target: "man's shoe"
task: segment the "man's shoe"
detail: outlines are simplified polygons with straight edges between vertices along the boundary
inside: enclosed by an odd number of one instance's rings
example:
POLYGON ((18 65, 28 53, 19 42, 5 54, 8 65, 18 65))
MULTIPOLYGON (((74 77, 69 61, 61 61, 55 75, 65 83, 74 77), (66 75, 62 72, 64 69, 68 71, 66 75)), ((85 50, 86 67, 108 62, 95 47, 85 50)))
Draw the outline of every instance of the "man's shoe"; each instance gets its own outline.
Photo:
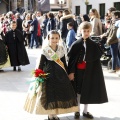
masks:
POLYGON ((14 71, 16 71, 16 67, 14 65, 13 70, 14 71))
POLYGON ((22 68, 18 67, 18 71, 21 71, 21 69, 22 68))
POLYGON ((36 46, 36 49, 40 47, 38 46, 36 46))
POLYGON ((88 112, 86 113, 88 114, 84 113, 83 112, 83 116, 87 118, 92 119, 94 118, 93 115, 88 112))
POLYGON ((54 117, 54 120, 60 120, 59 117, 54 117))
POLYGON ((4 70, 0 70, 0 72, 4 72, 4 70))
POLYGON ((80 115, 80 113, 79 112, 75 112, 74 117, 74 119, 79 119, 80 115))

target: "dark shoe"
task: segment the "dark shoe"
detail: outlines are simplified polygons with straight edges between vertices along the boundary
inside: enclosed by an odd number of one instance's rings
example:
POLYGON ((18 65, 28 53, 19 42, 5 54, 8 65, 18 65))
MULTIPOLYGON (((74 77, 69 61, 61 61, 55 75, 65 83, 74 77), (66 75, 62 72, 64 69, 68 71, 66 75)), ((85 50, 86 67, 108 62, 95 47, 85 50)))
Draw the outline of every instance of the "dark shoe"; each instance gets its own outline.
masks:
POLYGON ((54 120, 60 120, 58 116, 57 118, 55 117, 54 117, 54 120))
POLYGON ((22 68, 18 67, 18 71, 21 71, 21 69, 22 68))
POLYGON ((36 46, 36 49, 40 47, 38 46, 36 46))
POLYGON ((92 119, 94 118, 93 115, 88 112, 86 113, 88 114, 84 113, 83 112, 83 116, 87 118, 92 119))
POLYGON ((0 72, 4 72, 4 70, 0 70, 0 72))
POLYGON ((56 120, 53 118, 49 118, 49 117, 48 115, 48 120, 56 120))
POLYGON ((80 115, 80 113, 79 112, 75 112, 74 117, 74 119, 79 119, 80 115))
POLYGON ((16 71, 16 67, 14 65, 13 70, 14 71, 16 71))

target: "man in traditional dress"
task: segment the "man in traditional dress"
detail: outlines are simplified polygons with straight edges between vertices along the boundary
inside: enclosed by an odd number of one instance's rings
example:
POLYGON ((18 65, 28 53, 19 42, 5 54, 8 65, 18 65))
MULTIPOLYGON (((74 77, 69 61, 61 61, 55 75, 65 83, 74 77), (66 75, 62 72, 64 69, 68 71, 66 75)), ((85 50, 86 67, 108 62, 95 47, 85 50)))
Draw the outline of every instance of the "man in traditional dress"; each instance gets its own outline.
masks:
POLYGON ((24 44, 24 37, 21 31, 20 31, 16 29, 17 25, 16 21, 12 21, 10 25, 11 29, 11 30, 6 33, 5 38, 5 44, 6 44, 8 48, 8 52, 10 59, 11 66, 13 66, 13 71, 16 71, 16 66, 18 66, 18 71, 21 71, 20 65, 25 65, 29 64, 29 60, 28 57, 24 44))

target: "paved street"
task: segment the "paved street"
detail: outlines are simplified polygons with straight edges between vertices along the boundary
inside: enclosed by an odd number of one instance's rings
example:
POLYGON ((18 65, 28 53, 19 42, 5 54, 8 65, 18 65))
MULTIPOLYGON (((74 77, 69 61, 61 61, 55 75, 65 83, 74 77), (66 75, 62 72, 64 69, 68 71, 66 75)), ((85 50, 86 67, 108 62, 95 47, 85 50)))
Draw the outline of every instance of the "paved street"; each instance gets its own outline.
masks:
MULTIPOLYGON (((0 120, 47 120, 47 115, 33 115, 28 113, 23 110, 23 106, 25 101, 25 99, 29 85, 27 82, 27 81, 31 79, 31 71, 34 69, 36 61, 37 56, 40 54, 40 49, 28 49, 27 51, 29 55, 31 65, 23 66, 21 72, 13 72, 11 66, 10 68, 6 68, 3 70, 5 71, 0 73, 0 120)), ((117 76, 119 75, 112 73, 108 73, 106 67, 103 67, 105 79, 106 86, 109 99, 109 102, 104 104, 96 105, 89 105, 89 112, 91 112, 94 116, 95 117, 94 120, 120 120, 120 77, 117 76)), ((74 114, 75 113, 72 113, 68 114, 60 115, 59 114, 60 120, 74 120, 73 116, 74 114)), ((80 120, 88 120, 84 118, 82 116, 83 105, 81 105, 81 116, 80 120)))

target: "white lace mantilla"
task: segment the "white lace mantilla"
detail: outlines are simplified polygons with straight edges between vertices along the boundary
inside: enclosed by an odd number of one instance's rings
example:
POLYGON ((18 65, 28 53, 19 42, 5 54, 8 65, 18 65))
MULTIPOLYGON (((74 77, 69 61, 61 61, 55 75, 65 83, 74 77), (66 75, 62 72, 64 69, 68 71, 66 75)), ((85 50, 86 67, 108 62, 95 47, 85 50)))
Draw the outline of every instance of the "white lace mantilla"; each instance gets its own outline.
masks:
POLYGON ((62 58, 65 54, 64 48, 62 46, 58 46, 57 50, 56 51, 56 52, 49 46, 47 46, 42 50, 42 54, 46 56, 47 59, 53 61, 52 57, 51 59, 52 54, 55 53, 57 54, 59 58, 62 58), (49 53, 49 54, 48 55, 48 53, 49 53), (51 56, 50 55, 51 53, 51 56))

